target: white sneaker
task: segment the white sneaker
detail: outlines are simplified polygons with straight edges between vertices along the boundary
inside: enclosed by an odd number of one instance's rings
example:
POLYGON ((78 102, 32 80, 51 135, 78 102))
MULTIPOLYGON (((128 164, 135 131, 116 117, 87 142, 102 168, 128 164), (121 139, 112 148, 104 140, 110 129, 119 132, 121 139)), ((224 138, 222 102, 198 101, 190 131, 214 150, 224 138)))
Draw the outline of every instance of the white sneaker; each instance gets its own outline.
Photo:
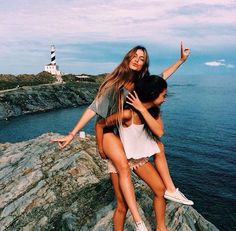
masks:
POLYGON ((168 199, 169 200, 177 202, 182 204, 189 205, 193 205, 194 203, 194 202, 186 198, 183 193, 180 192, 178 188, 177 188, 175 192, 171 192, 165 191, 164 198, 168 199))
POLYGON ((135 227, 136 229, 134 230, 139 231, 148 231, 143 221, 138 221, 140 222, 135 222, 135 227))

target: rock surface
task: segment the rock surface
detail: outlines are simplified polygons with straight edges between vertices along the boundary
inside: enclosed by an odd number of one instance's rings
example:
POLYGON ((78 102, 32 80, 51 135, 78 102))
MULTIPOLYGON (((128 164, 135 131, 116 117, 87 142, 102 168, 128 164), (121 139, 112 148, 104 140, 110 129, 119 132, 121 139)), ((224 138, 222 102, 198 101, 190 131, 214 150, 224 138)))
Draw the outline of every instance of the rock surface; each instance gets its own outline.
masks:
MULTIPOLYGON (((85 231, 89 230, 96 231, 112 231, 112 218, 115 202, 112 187, 107 173, 106 175, 106 163, 99 156, 96 152, 94 137, 88 135, 85 139, 77 138, 67 147, 63 150, 60 150, 55 143, 49 143, 50 139, 60 135, 47 133, 35 139, 14 144, 8 143, 0 144, 0 231, 47 231, 53 230, 62 231, 85 231)), ((209 231, 214 231, 218 230, 215 226, 206 220, 191 206, 185 206, 172 202, 167 203, 166 221, 170 230, 177 231, 188 231, 192 230, 209 231)), ((155 230, 154 217, 152 206, 152 193, 147 186, 135 177, 134 179, 137 198, 143 218, 150 230, 155 230)), ((132 219, 128 212, 125 228, 125 231, 134 230, 132 219)))
POLYGON ((9 118, 7 117, 12 117, 35 112, 52 110, 53 109, 64 108, 83 105, 92 102, 97 91, 98 87, 98 83, 84 83, 80 83, 70 84, 49 84, 34 86, 21 87, 15 90, 0 91, 0 120, 9 118))

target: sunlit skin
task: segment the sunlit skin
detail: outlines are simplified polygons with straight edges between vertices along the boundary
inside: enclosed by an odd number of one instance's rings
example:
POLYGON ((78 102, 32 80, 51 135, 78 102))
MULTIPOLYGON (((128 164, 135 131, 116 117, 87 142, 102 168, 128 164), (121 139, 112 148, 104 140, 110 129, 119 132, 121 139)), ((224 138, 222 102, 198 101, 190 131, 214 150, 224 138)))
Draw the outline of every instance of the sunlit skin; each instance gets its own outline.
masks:
MULTIPOLYGON (((156 225, 157 223, 156 231, 168 231, 165 224, 165 206, 164 193, 166 189, 162 180, 160 176, 156 171, 152 164, 148 163, 142 166, 135 170, 136 174, 142 179, 150 186, 154 193, 154 208, 156 215, 156 225)), ((141 113, 146 123, 154 134, 157 136, 163 136, 163 125, 162 121, 161 116, 154 118, 147 110, 152 107, 157 107, 161 105, 164 101, 167 93, 167 89, 164 89, 154 100, 144 103, 141 102, 136 92, 130 93, 127 97, 128 101, 126 102, 131 105, 141 113)), ((119 179, 118 174, 112 173, 111 172, 111 176, 113 184, 117 199, 117 208, 114 214, 114 227, 117 228, 113 230, 123 230, 124 222, 125 217, 128 209, 127 205, 120 189, 118 179, 119 179)), ((99 121, 96 125, 96 136, 98 147, 99 153, 105 160, 107 151, 103 148, 107 146, 103 138, 104 134, 103 133, 103 128, 108 125, 108 126, 116 124, 118 112, 110 116, 105 119, 99 121)), ((123 126, 129 127, 133 123, 137 125, 144 123, 136 112, 129 109, 125 109, 122 114, 122 122, 123 126)), ((158 143, 158 147, 162 150, 164 149, 160 143, 158 143)))
MULTIPOLYGON (((107 157, 111 159, 113 163, 117 168, 119 173, 121 172, 118 168, 126 166, 123 162, 127 161, 123 148, 122 144, 117 136, 112 133, 106 133, 104 137, 104 143, 107 147, 103 147, 107 157), (115 163, 115 157, 118 160, 115 163), (104 149, 111 148, 107 151, 104 149), (114 145, 117 147, 114 150, 114 145)), ((58 142, 59 147, 62 149, 66 147, 74 138, 77 133, 97 114, 89 107, 84 113, 75 126, 69 134, 63 137, 50 140, 53 142, 58 142)), ((164 151, 161 151, 157 156, 156 160, 158 161, 157 169, 165 185, 166 189, 170 192, 174 192, 176 188, 172 180, 169 172, 168 165, 166 160, 164 151)), ((135 200, 130 200, 133 188, 127 186, 131 184, 132 186, 132 182, 126 182, 131 178, 126 176, 129 169, 127 169, 125 177, 123 174, 118 177, 117 174, 112 174, 117 176, 117 187, 122 195, 124 203, 130 208, 135 206, 129 202, 134 201, 135 200), (121 184, 120 178, 127 180, 121 184), (125 185, 126 190, 120 190, 125 185), (129 203, 129 207, 126 203, 126 199, 129 203)), ((181 41, 180 52, 180 58, 173 64, 169 66, 169 67, 162 71, 163 77, 165 80, 169 78, 187 59, 190 53, 190 48, 184 48, 181 41)), ((142 50, 137 50, 136 54, 133 57, 128 64, 128 67, 132 70, 141 71, 146 61, 146 56, 142 50)), ((117 197, 117 202, 116 213, 122 213, 119 217, 114 217, 114 230, 123 230, 125 219, 126 212, 122 212, 119 205, 119 200, 117 197)), ((125 88, 132 92, 134 85, 127 82, 129 84, 125 84, 125 88)), ((149 172, 143 171, 143 175, 149 179, 155 179, 150 176, 149 172)), ((160 227, 156 230, 161 231, 166 230, 160 227)), ((158 181, 151 180, 151 183, 155 183, 158 181)), ((151 125, 155 125, 157 123, 150 123, 151 125)), ((143 170, 140 166, 139 171, 143 170)), ((116 188, 115 191, 117 196, 116 188)))
POLYGON ((132 59, 131 60, 129 64, 129 68, 135 71, 140 71, 143 67, 144 64, 146 60, 146 56, 144 52, 142 51, 144 50, 138 49, 136 52, 136 53, 132 59))

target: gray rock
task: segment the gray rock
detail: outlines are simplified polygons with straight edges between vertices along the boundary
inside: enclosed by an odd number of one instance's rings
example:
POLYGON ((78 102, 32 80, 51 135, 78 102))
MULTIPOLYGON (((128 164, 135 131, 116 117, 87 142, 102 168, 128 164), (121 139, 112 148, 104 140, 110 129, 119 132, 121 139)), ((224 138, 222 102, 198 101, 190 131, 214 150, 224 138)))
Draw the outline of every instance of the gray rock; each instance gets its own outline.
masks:
MULTIPOLYGON (((48 133, 41 136, 35 139, 14 144, 8 143, 0 144, 0 231, 48 231, 52 230, 63 231, 73 231, 77 230, 86 231, 113 230, 112 218, 115 205, 115 199, 111 183, 108 174, 106 174, 106 163, 99 156, 96 152, 95 143, 95 138, 89 135, 83 139, 77 137, 70 145, 63 150, 60 150, 55 143, 49 143, 50 139, 60 135, 48 133)), ((206 231, 217 231, 218 229, 212 224, 206 220, 191 206, 184 206, 177 203, 167 202, 166 221, 170 230, 181 231, 195 230, 206 231)), ((141 181, 137 177, 133 176, 140 213, 149 230, 155 230, 154 218, 154 214, 152 206, 152 193, 148 187, 141 181)), ((134 230, 133 222, 130 214, 128 212, 125 227, 125 231, 134 230)))
POLYGON ((22 87, 17 89, 6 91, 0 92, 0 120, 25 114, 50 110, 62 108, 74 107, 91 103, 94 98, 98 88, 98 83, 82 83, 74 84, 51 84, 34 86, 22 87))

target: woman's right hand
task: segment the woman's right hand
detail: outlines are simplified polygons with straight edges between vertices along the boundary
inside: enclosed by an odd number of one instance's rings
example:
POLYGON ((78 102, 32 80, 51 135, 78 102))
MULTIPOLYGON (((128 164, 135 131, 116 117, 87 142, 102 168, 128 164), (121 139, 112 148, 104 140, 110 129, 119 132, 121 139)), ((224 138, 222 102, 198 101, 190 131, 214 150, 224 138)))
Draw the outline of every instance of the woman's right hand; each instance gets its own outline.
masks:
POLYGON ((129 100, 126 101, 126 103, 131 105, 136 109, 141 112, 144 111, 146 111, 146 108, 144 107, 137 94, 134 90, 133 93, 129 93, 127 97, 125 97, 129 100))
POLYGON ((70 134, 61 138, 53 139, 52 138, 51 142, 58 142, 59 147, 62 149, 68 145, 73 139, 74 137, 70 134))

